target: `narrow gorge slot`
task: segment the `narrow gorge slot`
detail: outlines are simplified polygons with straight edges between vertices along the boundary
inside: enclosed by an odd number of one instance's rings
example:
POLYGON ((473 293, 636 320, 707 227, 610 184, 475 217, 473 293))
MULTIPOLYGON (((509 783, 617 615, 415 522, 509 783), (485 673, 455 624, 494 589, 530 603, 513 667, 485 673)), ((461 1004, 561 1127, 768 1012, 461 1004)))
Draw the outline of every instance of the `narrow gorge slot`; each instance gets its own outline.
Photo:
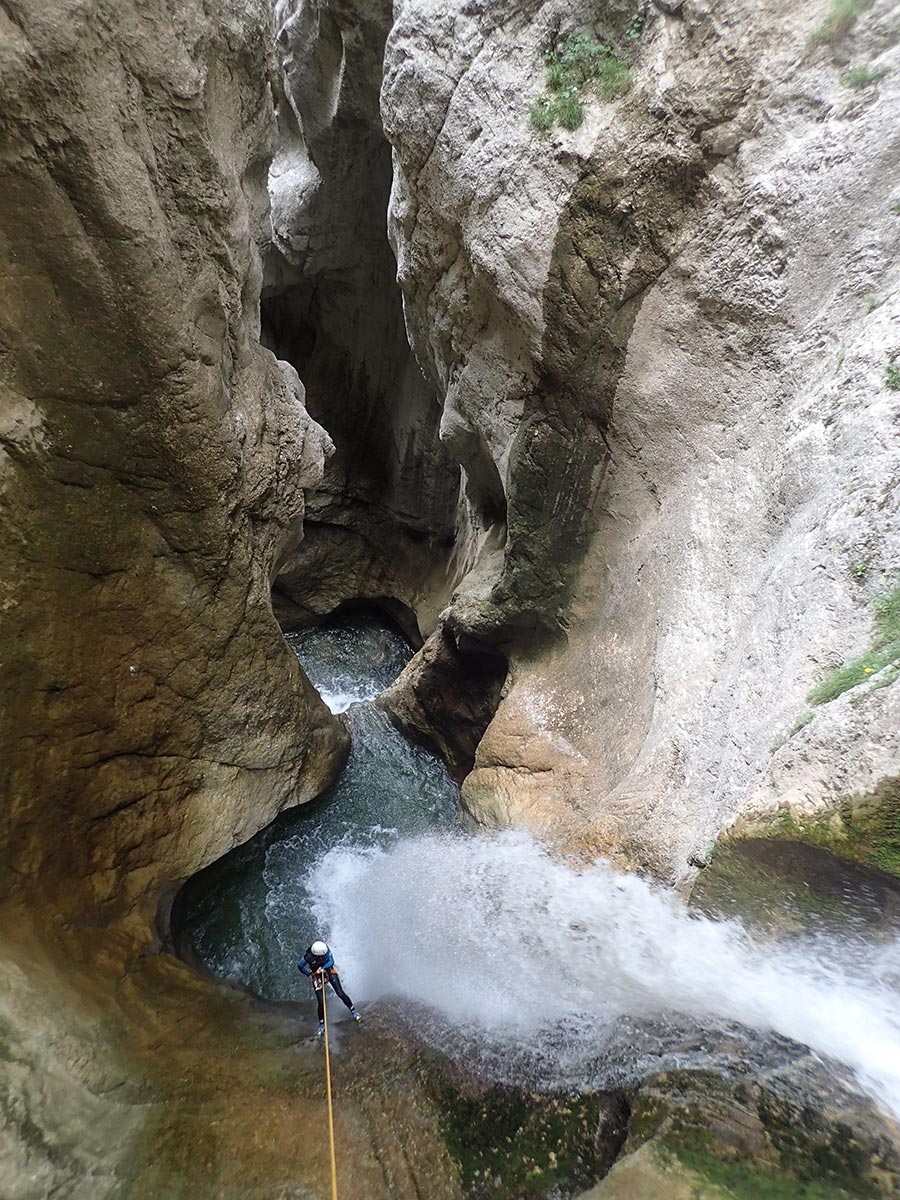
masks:
POLYGON ((286 634, 287 641, 331 712, 342 715, 352 738, 349 759, 333 786, 312 804, 282 814, 271 826, 184 885, 173 910, 173 938, 191 960, 197 958, 212 975, 239 983, 267 1000, 305 998, 304 982, 297 972, 297 958, 328 923, 310 881, 325 859, 339 846, 352 845, 361 853, 432 828, 452 828, 458 821, 458 790, 437 757, 407 742, 373 701, 401 673, 414 651, 398 628, 353 605, 323 625, 286 634))
POLYGON ((900 1200, 900 0, 510 0, 4 0, 0 19, 0 678, 0 1199, 8 1200, 401 1200, 900 1200), (329 1041, 297 958, 316 937, 327 938, 358 1017, 329 1004, 329 1041))

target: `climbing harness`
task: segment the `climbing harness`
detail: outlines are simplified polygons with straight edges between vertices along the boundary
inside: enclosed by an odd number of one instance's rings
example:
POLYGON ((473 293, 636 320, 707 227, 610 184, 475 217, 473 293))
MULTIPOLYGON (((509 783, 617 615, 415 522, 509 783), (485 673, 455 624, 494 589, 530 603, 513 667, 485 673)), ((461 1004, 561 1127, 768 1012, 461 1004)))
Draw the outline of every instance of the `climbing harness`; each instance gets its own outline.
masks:
POLYGON ((321 976, 322 1003, 324 1030, 326 1077, 326 1084, 331 1170, 331 1188, 332 1200, 338 1200, 333 1114, 330 1061, 329 1040, 327 1012, 326 981, 321 976))

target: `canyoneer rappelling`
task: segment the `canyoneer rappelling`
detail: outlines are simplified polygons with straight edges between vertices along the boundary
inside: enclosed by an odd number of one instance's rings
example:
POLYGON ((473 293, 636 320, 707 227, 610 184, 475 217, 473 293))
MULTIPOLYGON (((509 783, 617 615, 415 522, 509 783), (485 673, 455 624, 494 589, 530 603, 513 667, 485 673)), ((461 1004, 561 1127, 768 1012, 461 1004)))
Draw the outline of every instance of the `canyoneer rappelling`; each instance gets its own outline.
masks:
POLYGON ((321 940, 315 940, 307 949, 298 964, 298 969, 312 981, 316 997, 318 1022, 316 1036, 322 1036, 325 1030, 323 1002, 324 984, 329 983, 334 991, 348 1009, 356 1022, 361 1021, 361 1016, 342 987, 334 962, 333 956, 327 944, 321 940))

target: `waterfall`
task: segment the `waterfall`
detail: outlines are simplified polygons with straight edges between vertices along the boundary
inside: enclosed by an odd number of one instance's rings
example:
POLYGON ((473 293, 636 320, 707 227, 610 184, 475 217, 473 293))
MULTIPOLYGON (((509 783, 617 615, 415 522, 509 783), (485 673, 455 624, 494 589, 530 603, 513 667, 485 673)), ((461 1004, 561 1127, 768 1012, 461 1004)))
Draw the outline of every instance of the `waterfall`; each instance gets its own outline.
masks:
POLYGON ((493 836, 433 834, 404 839, 387 848, 338 847, 324 855, 309 884, 320 926, 328 930, 362 1000, 394 995, 441 1015, 428 1029, 462 1032, 474 1048, 515 1055, 517 1045, 543 1061, 548 1075, 588 1076, 599 1047, 619 1020, 661 1022, 677 1017, 704 1024, 741 1025, 764 1034, 770 1031, 809 1046, 819 1056, 851 1068, 859 1084, 900 1119, 900 941, 834 940, 810 936, 781 947, 757 943, 737 921, 714 921, 690 911, 676 895, 600 862, 579 871, 553 858, 529 836, 510 832, 493 836))
POLYGON ((272 999, 305 997, 308 989, 295 970, 297 957, 315 936, 331 943, 346 987, 358 1005, 388 1000, 437 1048, 476 1064, 487 1076, 521 1080, 526 1074, 545 1086, 606 1086, 671 1066, 726 1066, 721 1047, 726 1042, 733 1062, 749 1057, 766 1064, 776 1038, 804 1045, 844 1082, 863 1090, 900 1119, 900 940, 847 922, 840 935, 815 930, 780 943, 755 938, 736 920, 713 920, 690 910, 676 894, 600 861, 577 870, 522 833, 462 833, 456 816, 458 793, 437 758, 408 744, 369 700, 399 673, 412 652, 399 634, 359 618, 339 629, 308 631, 290 638, 312 680, 352 729, 353 747, 346 771, 322 800, 291 813, 188 884, 184 927, 209 968, 272 999))

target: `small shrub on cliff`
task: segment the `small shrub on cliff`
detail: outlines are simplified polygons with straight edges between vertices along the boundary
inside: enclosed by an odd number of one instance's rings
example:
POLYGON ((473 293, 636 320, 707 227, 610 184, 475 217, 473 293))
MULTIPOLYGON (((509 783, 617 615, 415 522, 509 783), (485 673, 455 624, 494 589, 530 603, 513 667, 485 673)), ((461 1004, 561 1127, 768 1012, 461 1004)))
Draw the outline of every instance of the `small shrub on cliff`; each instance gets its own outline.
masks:
POLYGON ((807 696, 807 701, 811 706, 829 702, 855 686, 865 682, 884 668, 900 662, 900 586, 875 601, 875 612, 873 640, 867 653, 830 671, 807 696))
POLYGON ((846 87, 857 90, 876 85, 888 72, 887 68, 871 68, 865 65, 861 65, 847 70, 841 77, 841 83, 846 87))
POLYGON ((813 37, 815 41, 833 45, 843 39, 850 31, 861 13, 872 4, 872 0, 833 0, 828 12, 821 23, 814 32, 813 37))
POLYGON ((631 41, 636 41, 640 40, 647 18, 646 12, 638 12, 633 18, 625 33, 625 38, 631 41))
POLYGON ((885 385, 889 390, 900 391, 900 366, 895 363, 891 362, 887 364, 885 371, 885 385))
POLYGON ((568 37, 563 43, 559 52, 551 51, 547 56, 547 65, 558 64, 564 75, 567 83, 584 87, 597 77, 605 59, 612 54, 612 46, 607 42, 594 42, 585 34, 576 34, 568 37))
POLYGON ((604 41, 594 42, 587 34, 572 34, 556 49, 550 51, 544 56, 547 72, 547 93, 541 95, 532 107, 530 115, 532 124, 538 130, 547 131, 556 123, 570 130, 578 129, 584 118, 582 96, 591 87, 604 99, 610 100, 625 94, 631 86, 631 72, 628 64, 616 56, 611 45, 604 41))

